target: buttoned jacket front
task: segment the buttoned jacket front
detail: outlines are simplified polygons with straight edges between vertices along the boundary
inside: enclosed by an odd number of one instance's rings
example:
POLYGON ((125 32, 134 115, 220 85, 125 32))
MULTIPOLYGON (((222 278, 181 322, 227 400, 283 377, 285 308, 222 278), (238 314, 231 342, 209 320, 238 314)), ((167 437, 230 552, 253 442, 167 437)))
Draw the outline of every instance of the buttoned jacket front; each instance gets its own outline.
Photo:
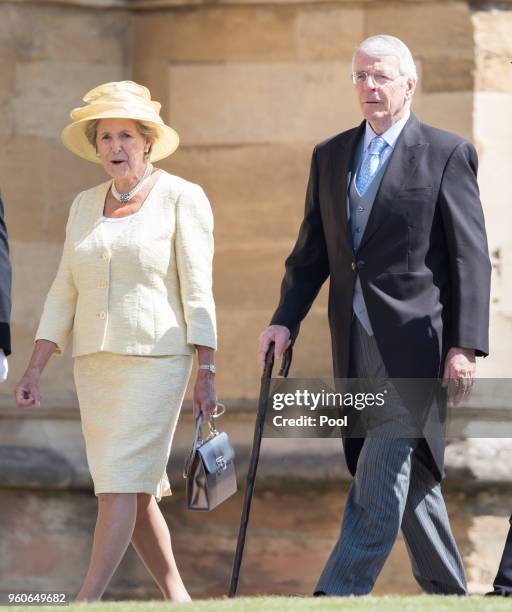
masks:
POLYGON ((195 344, 216 348, 215 308, 212 291, 213 221, 210 205, 203 191, 199 186, 160 170, 160 176, 139 211, 133 215, 119 236, 108 246, 103 233, 103 207, 111 181, 80 193, 72 204, 66 229, 66 238, 57 274, 48 294, 36 336, 57 343, 59 353, 63 351, 69 336, 73 330, 73 357, 101 351, 139 355, 174 355, 193 354, 195 344))

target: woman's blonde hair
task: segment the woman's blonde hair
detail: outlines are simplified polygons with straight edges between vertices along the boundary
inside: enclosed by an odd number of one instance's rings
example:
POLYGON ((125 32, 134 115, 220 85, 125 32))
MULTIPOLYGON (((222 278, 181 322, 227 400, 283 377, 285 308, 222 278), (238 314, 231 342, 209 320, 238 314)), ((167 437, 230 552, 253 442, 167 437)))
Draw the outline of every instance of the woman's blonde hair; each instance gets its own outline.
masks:
MULTIPOLYGON (((151 150, 154 143, 158 137, 158 132, 156 128, 143 122, 138 120, 133 120, 138 131, 147 141, 149 145, 148 151, 144 155, 144 160, 147 161, 151 154, 151 150)), ((88 122, 85 128, 85 134, 90 144, 97 150, 96 140, 97 138, 98 127, 101 120, 99 119, 95 119, 88 122)))

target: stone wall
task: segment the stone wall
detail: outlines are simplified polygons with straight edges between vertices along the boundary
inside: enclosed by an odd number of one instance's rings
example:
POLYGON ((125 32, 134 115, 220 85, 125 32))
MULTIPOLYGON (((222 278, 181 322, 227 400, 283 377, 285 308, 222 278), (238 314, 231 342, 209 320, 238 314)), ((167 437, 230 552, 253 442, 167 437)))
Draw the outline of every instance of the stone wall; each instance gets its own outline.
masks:
MULTIPOLYGON (((378 0, 214 2, 187 0, 64 0, 53 2, 0 1, 0 182, 10 234, 14 275, 13 300, 13 351, 9 381, 0 388, 0 493, 10 512, 1 546, 17 547, 16 564, 9 575, 35 586, 48 585, 48 576, 61 576, 61 560, 70 554, 86 556, 84 532, 91 529, 94 508, 89 504, 83 524, 77 513, 84 500, 78 490, 90 487, 77 414, 70 355, 53 359, 44 375, 45 409, 20 415, 13 407, 12 388, 26 365, 44 298, 58 264, 69 205, 77 192, 104 180, 102 170, 67 153, 57 137, 85 92, 101 82, 131 78, 148 86, 163 106, 163 117, 181 133, 181 148, 160 167, 203 185, 211 200, 216 218, 215 290, 220 331, 218 390, 229 405, 254 405, 259 377, 255 357, 258 336, 275 307, 285 258, 293 244, 301 218, 311 152, 315 143, 360 121, 349 78, 351 51, 362 38, 384 31, 403 38, 417 57, 421 77, 413 108, 421 119, 475 141, 480 157, 480 182, 494 264, 491 357, 478 363, 485 376, 511 376, 509 349, 512 321, 512 267, 511 216, 508 191, 511 130, 508 113, 512 100, 512 2, 499 2, 499 9, 481 2, 417 0, 378 0), (56 487, 69 492, 58 494, 69 520, 56 558, 45 557, 49 545, 38 530, 23 532, 29 524, 52 531, 55 521, 42 509, 56 487), (34 541, 38 551, 27 571, 21 566, 31 559, 34 541), (5 487, 19 486, 19 491, 7 494, 5 487)), ((457 536, 462 546, 474 592, 489 586, 507 527, 511 492, 491 488, 510 477, 489 467, 508 450, 506 440, 499 454, 491 443, 452 446, 447 453, 449 480, 484 492, 450 496, 457 536)), ((296 349, 292 375, 316 376, 331 372, 325 289, 304 324, 296 349)), ((267 465, 284 470, 278 475, 301 477, 314 469, 335 482, 347 477, 340 465, 328 472, 340 445, 323 444, 318 456, 299 440, 291 450, 277 439, 267 465)), ((401 543, 379 585, 380 592, 414 592, 412 581, 396 581, 407 563, 401 543)), ((176 474, 189 443, 191 424, 183 419, 177 434, 171 468, 176 474)), ((252 427, 251 414, 234 414, 245 423, 228 427, 247 455, 252 427)), ((315 571, 335 536, 341 498, 331 514, 330 533, 315 550, 315 571)), ((310 583, 273 585, 269 577, 268 590, 308 592, 310 583)), ((129 559, 124 566, 134 585, 140 584, 142 569, 129 559)), ((114 584, 112 594, 147 595, 151 587, 139 593, 128 580, 128 588, 114 584)), ((214 577, 206 590, 193 586, 195 595, 221 594, 214 577)), ((231 553, 235 521, 231 521, 228 545, 223 534, 222 554, 231 553)), ((77 574, 64 577, 71 592, 77 587, 77 574)), ((229 510, 237 515, 240 500, 229 510)))
MULTIPOLYGON (((13 269, 13 311, 12 316, 13 350, 9 380, 1 390, 5 402, 10 401, 12 388, 26 365, 45 296, 59 261, 69 206, 76 193, 103 180, 102 171, 70 155, 59 142, 60 130, 69 122, 69 110, 79 105, 85 92, 101 82, 131 78, 132 17, 126 12, 40 4, 0 2, 0 186, 5 203, 13 269)), ((70 357, 53 360, 47 371, 44 390, 48 405, 63 404, 75 406, 70 357)))
MULTIPOLYGON (((307 490, 276 481, 256 490, 241 571, 238 594, 242 596, 269 594, 311 596, 322 569, 339 535, 340 511, 346 500, 346 487, 336 484, 308 485, 307 490)), ((78 591, 87 568, 96 512, 95 499, 81 492, 23 492, 12 490, 3 493, 2 521, 0 527, 0 602, 12 591, 50 590, 67 593, 70 600, 78 591), (36 549, 32 544, 35 539, 40 544, 36 549)), ((173 547, 183 580, 194 600, 227 595, 243 497, 240 492, 207 516, 186 512, 183 490, 179 487, 172 499, 165 499, 161 506, 173 538, 173 547)), ((454 534, 467 566, 472 593, 482 593, 489 589, 507 531, 512 494, 494 491, 485 493, 447 490, 446 500, 454 534), (482 511, 492 515, 494 520, 481 521, 479 515, 482 511), (475 536, 484 546, 474 550, 475 536), (478 530, 470 527, 477 520, 478 530)), ((105 595, 106 599, 126 600, 141 599, 162 599, 159 590, 130 546, 105 595)), ((373 595, 399 594, 413 595, 421 592, 413 577, 404 541, 401 533, 377 581, 373 595)))
MULTIPOLYGON (((102 171, 70 155, 57 140, 71 108, 79 104, 86 90, 103 81, 130 77, 147 85, 162 104, 164 118, 180 132, 182 144, 178 152, 160 166, 203 185, 212 201, 216 220, 215 290, 219 322, 219 392, 227 401, 235 402, 256 397, 258 377, 255 355, 258 336, 276 304, 284 260, 292 245, 300 222, 311 152, 315 143, 360 121, 349 78, 351 52, 363 37, 386 30, 407 42, 418 59, 421 77, 413 108, 420 118, 476 141, 482 155, 482 186, 491 242, 497 255, 494 289, 497 315, 493 319, 493 349, 510 325, 512 303, 510 249, 506 244, 504 216, 510 218, 505 199, 500 198, 506 174, 496 183, 493 169, 507 140, 496 119, 502 111, 511 80, 501 56, 507 49, 511 10, 473 10, 467 2, 378 2, 194 4, 171 2, 116 3, 104 0, 94 3, 33 4, 22 2, 0 2, 0 50, 5 60, 0 68, 1 149, 0 180, 6 204, 14 267, 13 352, 10 382, 14 383, 26 363, 43 300, 58 263, 69 204, 77 191, 103 180, 102 171)), ((295 355, 293 375, 320 375, 330 372, 330 349, 326 319, 326 293, 324 289, 304 324, 295 355)), ((50 405, 75 405, 69 355, 51 362, 45 377, 46 398, 50 405)), ((508 372, 502 349, 485 361, 486 375, 508 372)), ((6 402, 11 389, 6 386, 0 392, 6 402)))
MULTIPOLYGON (((217 247, 215 283, 220 335, 220 390, 225 399, 255 397, 258 374, 254 356, 259 334, 276 305, 284 260, 293 245, 301 218, 310 157, 314 144, 361 121, 349 76, 352 51, 365 36, 385 31, 401 37, 417 55, 421 77, 413 108, 421 119, 473 139, 473 85, 474 45, 471 12, 466 2, 390 3, 377 2, 335 3, 200 6, 139 13, 134 23, 134 78, 147 84, 164 103, 164 115, 182 134, 182 144, 177 153, 163 164, 167 169, 203 184, 214 205, 217 247)), ((326 289, 305 320, 296 348, 293 375, 314 376, 330 372, 330 347, 326 318, 326 289)))
POLYGON ((512 337, 512 242, 509 229, 512 219, 510 204, 510 175, 512 127, 508 114, 512 104, 512 10, 490 10, 485 5, 472 13, 475 47, 475 86, 473 106, 474 139, 479 153, 480 163, 479 180, 489 236, 489 246, 494 264, 492 316, 491 321, 492 359, 483 364, 482 372, 487 376, 500 377, 511 377, 510 357, 510 341, 512 337))

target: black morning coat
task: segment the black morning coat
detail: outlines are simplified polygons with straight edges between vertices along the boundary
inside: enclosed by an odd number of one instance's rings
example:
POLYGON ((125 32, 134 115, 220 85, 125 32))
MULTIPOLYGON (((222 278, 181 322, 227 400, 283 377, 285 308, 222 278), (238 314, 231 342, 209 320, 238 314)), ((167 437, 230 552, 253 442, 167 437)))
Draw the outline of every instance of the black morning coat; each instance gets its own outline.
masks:
POLYGON ((2 200, 0 196, 0 346, 7 356, 11 353, 10 321, 11 301, 11 268, 9 256, 9 251, 7 230, 4 220, 4 209, 2 200))
MULTIPOLYGON (((477 182, 477 155, 473 146, 460 137, 424 124, 411 114, 396 143, 386 168, 358 250, 354 253, 346 209, 348 178, 357 144, 364 135, 365 123, 322 142, 314 148, 306 197, 304 217, 294 249, 286 261, 279 305, 270 323, 289 327, 293 339, 326 278, 330 281, 328 313, 332 343, 334 378, 347 378, 350 367, 349 351, 353 293, 356 272, 360 277, 363 294, 378 346, 390 378, 442 378, 445 358, 449 347, 473 348, 478 356, 488 355, 488 338, 491 266, 489 258, 484 220, 477 182)), ((425 419, 421 425, 425 441, 422 458, 438 481, 443 477, 445 437, 441 428, 425 419)), ((348 468, 354 475, 363 439, 346 437, 344 444, 348 468)))

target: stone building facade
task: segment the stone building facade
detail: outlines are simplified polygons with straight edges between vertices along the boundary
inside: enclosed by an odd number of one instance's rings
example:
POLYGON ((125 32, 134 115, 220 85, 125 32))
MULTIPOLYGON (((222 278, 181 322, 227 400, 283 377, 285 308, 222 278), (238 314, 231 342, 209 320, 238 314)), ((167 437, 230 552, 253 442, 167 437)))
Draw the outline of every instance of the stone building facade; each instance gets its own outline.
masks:
MULTIPOLYGON (((258 374, 254 355, 258 337, 276 303, 284 258, 292 246, 301 217, 310 156, 315 143, 360 121, 349 78, 351 53, 361 39, 377 32, 390 32, 408 43, 419 62, 420 80, 413 108, 422 120, 463 135, 475 143, 480 153, 480 181, 495 269, 493 282, 492 355, 480 365, 486 376, 506 375, 512 371, 505 356, 511 331, 512 297, 512 247, 508 235, 507 160, 510 125, 506 115, 512 97, 511 3, 500 3, 500 9, 474 2, 382 1, 211 3, 153 1, 121 2, 84 0, 55 3, 0 2, 0 140, 0 183, 6 206, 14 268, 14 352, 11 362, 11 382, 21 373, 30 350, 42 303, 59 259, 68 209, 75 193, 105 179, 101 170, 69 154, 59 142, 59 132, 68 121, 68 114, 88 89, 101 82, 130 78, 147 85, 163 106, 163 117, 180 132, 181 145, 177 153, 161 163, 161 167, 203 185, 212 202, 216 221, 215 291, 219 321, 219 391, 228 402, 255 397, 258 374)), ((325 291, 306 320, 296 351, 294 371, 297 375, 327 374, 330 370, 325 291)), ((69 356, 50 364, 45 386, 51 403, 67 404, 73 394, 69 356)))
MULTIPOLYGON (((490 3, 465 0, 345 0, 297 2, 290 0, 200 2, 196 0, 62 0, 33 2, 0 0, 0 186, 5 203, 13 263, 13 348, 9 381, 0 388, 0 445, 55 447, 73 464, 83 466, 69 348, 64 357, 52 359, 44 376, 44 408, 21 415, 13 407, 12 388, 26 365, 45 296, 59 261, 68 209, 75 193, 105 180, 102 170, 69 154, 59 142, 59 132, 68 122, 68 113, 91 87, 106 81, 132 79, 149 87, 154 98, 162 102, 163 118, 179 132, 182 144, 176 153, 158 166, 202 185, 212 201, 216 224, 215 292, 219 322, 218 393, 231 407, 249 404, 257 397, 259 376, 255 356, 258 337, 275 307, 285 258, 294 241, 301 218, 310 157, 315 143, 360 121, 349 77, 352 51, 365 36, 388 32, 407 42, 417 59, 421 77, 412 108, 421 120, 462 135, 476 144, 480 159, 479 179, 493 262, 491 356, 478 364, 483 377, 511 377, 512 369, 508 355, 512 331, 512 212, 509 203, 512 81, 512 0, 490 3)), ((295 354, 293 375, 311 377, 330 374, 330 348, 326 320, 326 293, 324 289, 304 324, 295 354)), ((66 482, 81 482, 86 475, 76 475, 66 482)))

